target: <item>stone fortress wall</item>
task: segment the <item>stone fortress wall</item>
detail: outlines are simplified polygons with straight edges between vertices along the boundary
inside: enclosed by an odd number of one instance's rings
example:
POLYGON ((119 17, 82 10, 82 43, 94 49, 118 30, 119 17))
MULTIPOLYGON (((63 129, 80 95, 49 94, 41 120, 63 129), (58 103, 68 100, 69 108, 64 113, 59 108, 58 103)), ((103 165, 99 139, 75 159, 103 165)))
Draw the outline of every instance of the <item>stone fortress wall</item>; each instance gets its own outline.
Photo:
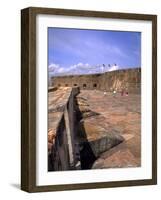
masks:
POLYGON ((75 110, 75 96, 79 93, 79 89, 77 88, 66 88, 58 90, 54 91, 55 90, 50 89, 48 95, 49 95, 48 114, 48 171, 56 171, 67 170, 80 169, 80 163, 78 159, 79 155, 79 152, 76 138, 75 134, 77 131, 77 123, 75 115, 76 115, 75 110))
POLYGON ((78 87, 81 89, 91 90, 94 89, 101 90, 109 92, 115 90, 119 92, 123 90, 125 90, 131 93, 140 93, 141 91, 141 68, 137 68, 133 69, 126 69, 107 72, 100 74, 80 75, 74 75, 51 77, 51 82, 52 86, 57 87, 78 87))

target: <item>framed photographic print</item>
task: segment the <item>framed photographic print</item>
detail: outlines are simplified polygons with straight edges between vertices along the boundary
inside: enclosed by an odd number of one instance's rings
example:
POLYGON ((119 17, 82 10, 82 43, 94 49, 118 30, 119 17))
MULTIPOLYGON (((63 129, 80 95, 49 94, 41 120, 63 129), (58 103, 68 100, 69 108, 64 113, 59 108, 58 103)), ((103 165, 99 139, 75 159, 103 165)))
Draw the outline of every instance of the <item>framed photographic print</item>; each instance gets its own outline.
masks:
POLYGON ((157 184, 157 59, 157 16, 153 15, 73 10, 46 8, 35 8, 31 7, 21 10, 21 115, 21 189, 30 192, 84 189, 145 185, 152 185, 157 184))

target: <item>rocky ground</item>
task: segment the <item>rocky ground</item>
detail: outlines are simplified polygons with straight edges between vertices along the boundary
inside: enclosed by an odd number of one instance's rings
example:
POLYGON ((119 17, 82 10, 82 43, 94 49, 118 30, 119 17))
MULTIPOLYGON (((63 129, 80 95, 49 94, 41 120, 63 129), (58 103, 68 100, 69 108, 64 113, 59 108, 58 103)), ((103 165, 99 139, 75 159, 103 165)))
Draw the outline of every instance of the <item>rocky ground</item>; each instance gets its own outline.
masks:
MULTIPOLYGON (((79 105, 79 109, 82 114, 82 118, 80 122, 84 126, 81 125, 80 132, 82 132, 82 127, 83 127, 83 131, 86 135, 80 138, 80 140, 86 139, 90 144, 90 151, 94 153, 90 168, 95 169, 108 168, 139 167, 141 164, 141 100, 141 96, 136 94, 130 94, 122 96, 118 92, 114 97, 112 93, 107 93, 102 91, 94 90, 82 90, 80 94, 76 97, 79 105), (105 138, 106 136, 106 140, 100 140, 100 138, 105 138), (99 147, 96 148, 96 144, 98 147, 98 142, 95 141, 99 141, 99 147)), ((86 151, 85 156, 90 152, 86 151)))

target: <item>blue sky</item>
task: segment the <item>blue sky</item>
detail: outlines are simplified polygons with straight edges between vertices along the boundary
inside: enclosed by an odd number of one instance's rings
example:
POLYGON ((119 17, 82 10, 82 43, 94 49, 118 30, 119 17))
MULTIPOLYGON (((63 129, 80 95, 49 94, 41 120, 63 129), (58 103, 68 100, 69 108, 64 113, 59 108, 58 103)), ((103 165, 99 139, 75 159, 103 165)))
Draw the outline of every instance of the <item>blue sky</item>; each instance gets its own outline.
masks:
POLYGON ((141 33, 137 32, 112 31, 100 30, 89 30, 77 29, 57 28, 48 28, 48 60, 49 74, 54 75, 80 74, 99 73, 106 71, 110 71, 124 68, 128 68, 141 67, 141 33))

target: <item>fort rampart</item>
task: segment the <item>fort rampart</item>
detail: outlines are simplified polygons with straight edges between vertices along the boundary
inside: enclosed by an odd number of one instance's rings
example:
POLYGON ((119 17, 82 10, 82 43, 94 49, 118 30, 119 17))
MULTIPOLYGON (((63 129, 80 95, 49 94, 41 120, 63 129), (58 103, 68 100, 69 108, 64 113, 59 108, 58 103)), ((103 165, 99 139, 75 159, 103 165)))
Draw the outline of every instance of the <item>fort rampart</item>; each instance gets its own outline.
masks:
POLYGON ((81 89, 85 89, 89 90, 94 89, 102 90, 107 92, 115 90, 119 92, 123 90, 126 90, 131 93, 140 93, 141 91, 141 68, 136 68, 132 69, 126 69, 107 72, 99 74, 79 75, 58 76, 51 78, 51 82, 52 86, 57 87, 65 86, 66 87, 78 87, 81 89))
POLYGON ((74 108, 75 104, 74 99, 75 95, 79 93, 79 92, 78 88, 69 88, 59 94, 56 98, 53 94, 55 93, 50 90, 49 95, 51 102, 49 102, 48 117, 49 115, 48 129, 49 127, 48 138, 48 170, 51 171, 69 170, 78 168, 79 167, 77 161, 78 161, 76 157, 77 150, 75 144, 76 144, 75 131, 76 133, 75 118, 74 114, 75 116, 74 108), (60 98, 61 94, 64 94, 63 98, 60 98), (56 101, 57 97, 60 97, 58 102, 56 101))

